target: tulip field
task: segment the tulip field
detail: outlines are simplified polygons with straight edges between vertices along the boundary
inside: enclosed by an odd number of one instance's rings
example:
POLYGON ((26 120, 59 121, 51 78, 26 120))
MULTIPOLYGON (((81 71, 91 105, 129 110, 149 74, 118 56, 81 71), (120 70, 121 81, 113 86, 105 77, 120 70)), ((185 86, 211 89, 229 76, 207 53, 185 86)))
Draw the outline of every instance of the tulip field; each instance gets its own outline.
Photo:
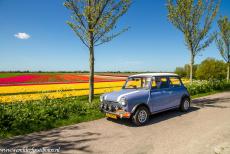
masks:
MULTIPOLYGON (((34 100, 39 100, 45 98, 53 99, 54 98, 58 98, 78 96, 88 95, 89 91, 89 87, 88 82, 89 78, 87 74, 65 73, 27 73, 29 74, 24 73, 22 74, 18 73, 14 74, 0 73, 0 103, 7 103, 20 102, 34 100)), ((121 89, 122 85, 123 85, 125 80, 128 75, 124 75, 120 74, 117 75, 113 74, 101 74, 99 75, 95 75, 95 94, 99 94, 121 89)), ((186 84, 189 80, 183 80, 186 84)))
MULTIPOLYGON (((28 74, 16 75, 5 77, 0 78, 0 102, 3 103, 20 102, 22 101, 37 100, 45 98, 50 98, 48 99, 67 97, 77 96, 88 95, 89 92, 88 87, 88 75, 76 74, 33 74, 32 73, 28 74)), ((112 75, 95 75, 95 94, 98 94, 120 89, 124 83, 126 76, 112 75)))
MULTIPOLYGON (((71 97, 82 96, 89 94, 89 85, 88 83, 89 77, 87 74, 65 73, 19 73, 0 73, 0 103, 9 103, 30 101, 34 100, 51 99, 71 97)), ((129 74, 96 74, 94 80, 95 80, 94 91, 95 94, 100 94, 109 92, 120 89, 124 83, 128 75, 129 74)), ((225 85, 229 86, 225 82, 221 82, 195 81, 192 85, 188 84, 190 80, 186 79, 182 79, 182 81, 186 86, 192 95, 204 92, 208 92, 217 89, 223 89, 225 85)))

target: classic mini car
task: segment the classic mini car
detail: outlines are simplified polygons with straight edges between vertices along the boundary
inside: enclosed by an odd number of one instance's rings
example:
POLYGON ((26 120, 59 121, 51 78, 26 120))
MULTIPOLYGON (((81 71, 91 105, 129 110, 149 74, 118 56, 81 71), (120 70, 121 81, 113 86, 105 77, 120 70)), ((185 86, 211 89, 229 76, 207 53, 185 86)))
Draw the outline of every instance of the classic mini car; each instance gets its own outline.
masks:
POLYGON ((157 113, 171 109, 178 108, 182 111, 188 111, 190 107, 190 96, 186 88, 183 84, 180 78, 177 74, 169 73, 146 73, 144 74, 140 74, 129 76, 124 85, 120 91, 116 91, 109 93, 104 94, 100 96, 100 102, 101 100, 100 108, 102 112, 105 112, 107 117, 116 119, 119 118, 128 118, 132 119, 134 123, 138 126, 146 124, 151 114, 157 113))

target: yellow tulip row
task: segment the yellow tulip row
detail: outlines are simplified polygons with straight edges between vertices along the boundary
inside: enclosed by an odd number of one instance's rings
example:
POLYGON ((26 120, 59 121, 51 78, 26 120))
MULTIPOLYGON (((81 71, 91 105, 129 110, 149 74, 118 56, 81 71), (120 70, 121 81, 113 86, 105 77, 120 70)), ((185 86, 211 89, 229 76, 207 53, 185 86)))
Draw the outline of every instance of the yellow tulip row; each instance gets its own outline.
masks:
MULTIPOLYGON (((39 100, 45 98, 51 98, 49 99, 67 97, 88 95, 89 92, 88 87, 88 83, 79 83, 77 84, 62 84, 42 85, 21 86, 18 86, 0 87, 0 102, 8 103, 22 101, 35 100, 39 100), (20 93, 18 94, 15 93, 20 93), (28 94, 25 93, 30 93, 28 94)), ((124 81, 120 81, 118 82, 101 82, 95 83, 95 94, 99 94, 121 89, 121 88, 124 83, 124 81)))
MULTIPOLYGON (((89 88, 89 84, 87 83, 76 83, 72 84, 58 84, 40 85, 36 85, 18 86, 6 86, 0 87, 0 94, 8 94, 17 93, 40 92, 57 91, 74 90, 84 89, 88 89, 89 88)), ((96 82, 94 86, 94 88, 98 88, 115 87, 121 87, 124 83, 124 81, 119 81, 117 82, 96 82)))

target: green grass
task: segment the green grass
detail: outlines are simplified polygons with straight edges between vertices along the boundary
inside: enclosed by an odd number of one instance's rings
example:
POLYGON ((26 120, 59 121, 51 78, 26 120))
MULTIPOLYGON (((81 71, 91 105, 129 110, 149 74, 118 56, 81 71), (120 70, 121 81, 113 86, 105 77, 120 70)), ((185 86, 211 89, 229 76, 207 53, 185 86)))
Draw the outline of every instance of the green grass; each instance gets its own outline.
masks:
MULTIPOLYGON (((15 76, 21 75, 32 74, 47 75, 59 75, 66 74, 83 75, 87 75, 90 73, 76 72, 77 73, 73 72, 22 72, 24 73, 16 72, 0 72, 0 78, 14 77, 15 76)), ((133 73, 108 73, 104 72, 106 73, 102 72, 101 73, 99 72, 95 72, 95 75, 105 75, 103 74, 110 75, 129 75, 133 73)))
POLYGON ((75 74, 80 75, 85 73, 66 73, 52 72, 53 73, 49 72, 40 72, 42 73, 38 72, 33 72, 23 73, 9 72, 0 72, 0 78, 15 77, 15 76, 24 75, 32 74, 45 75, 55 75, 70 74, 75 74))
POLYGON ((35 101, 30 101, 23 103, 1 104, 0 107, 0 138, 7 138, 13 136, 26 134, 39 131, 47 130, 59 127, 78 123, 98 119, 104 117, 104 114, 100 112, 99 107, 99 97, 97 94, 93 103, 88 103, 88 97, 86 96, 65 98, 59 99, 46 99, 35 101))
POLYGON ((0 73, 0 78, 3 78, 12 77, 24 74, 25 73, 0 73))
POLYGON ((202 97, 215 94, 223 92, 230 91, 230 89, 225 89, 227 90, 215 90, 210 92, 197 94, 196 95, 192 95, 191 98, 193 99, 202 97))

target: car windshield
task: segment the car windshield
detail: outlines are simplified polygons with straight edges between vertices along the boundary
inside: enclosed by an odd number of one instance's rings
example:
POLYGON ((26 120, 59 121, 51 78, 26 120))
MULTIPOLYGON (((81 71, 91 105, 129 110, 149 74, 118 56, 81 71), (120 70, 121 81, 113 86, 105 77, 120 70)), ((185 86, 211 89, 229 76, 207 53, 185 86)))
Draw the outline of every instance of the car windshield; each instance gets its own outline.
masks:
POLYGON ((132 77, 128 78, 128 79, 123 87, 123 89, 149 89, 151 80, 151 78, 147 77, 132 77))

